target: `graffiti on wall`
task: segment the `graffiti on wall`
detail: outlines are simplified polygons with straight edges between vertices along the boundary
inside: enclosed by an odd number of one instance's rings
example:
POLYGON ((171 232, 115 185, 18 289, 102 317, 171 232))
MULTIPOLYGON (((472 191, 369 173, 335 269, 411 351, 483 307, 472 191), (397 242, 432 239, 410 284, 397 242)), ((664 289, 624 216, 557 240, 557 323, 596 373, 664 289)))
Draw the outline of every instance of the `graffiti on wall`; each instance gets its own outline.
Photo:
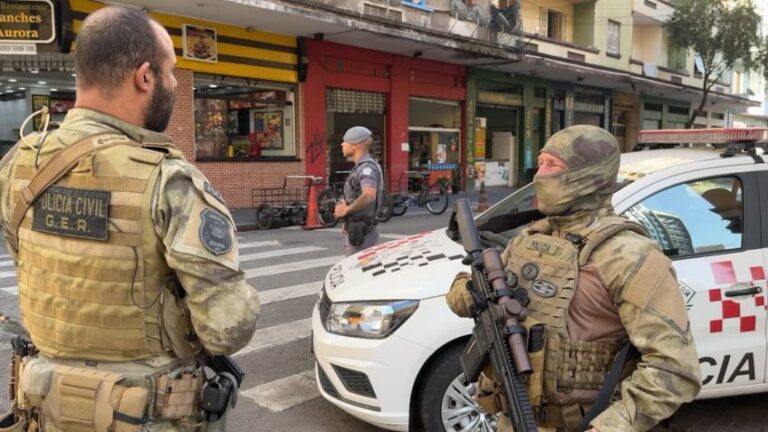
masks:
POLYGON ((312 137, 307 146, 307 156, 310 162, 311 163, 315 163, 322 155, 325 149, 324 134, 316 128, 312 135, 312 137))

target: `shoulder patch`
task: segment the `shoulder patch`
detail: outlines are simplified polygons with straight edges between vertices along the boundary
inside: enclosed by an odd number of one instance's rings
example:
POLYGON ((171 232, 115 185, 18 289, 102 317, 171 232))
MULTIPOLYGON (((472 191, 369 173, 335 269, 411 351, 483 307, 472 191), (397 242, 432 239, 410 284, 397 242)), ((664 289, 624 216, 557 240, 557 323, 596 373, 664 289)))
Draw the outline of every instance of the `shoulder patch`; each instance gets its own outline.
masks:
POLYGON ((221 255, 229 252, 232 248, 234 243, 231 232, 231 226, 228 218, 217 210, 206 208, 200 214, 201 221, 199 234, 200 240, 204 247, 210 252, 215 255, 221 255))
POLYGON ((215 198, 221 203, 226 205, 223 198, 222 194, 217 190, 207 181, 205 181, 204 184, 204 188, 205 192, 211 195, 215 198))
POLYGON ((367 167, 362 170, 362 171, 364 175, 371 175, 372 173, 372 169, 369 167, 367 167))

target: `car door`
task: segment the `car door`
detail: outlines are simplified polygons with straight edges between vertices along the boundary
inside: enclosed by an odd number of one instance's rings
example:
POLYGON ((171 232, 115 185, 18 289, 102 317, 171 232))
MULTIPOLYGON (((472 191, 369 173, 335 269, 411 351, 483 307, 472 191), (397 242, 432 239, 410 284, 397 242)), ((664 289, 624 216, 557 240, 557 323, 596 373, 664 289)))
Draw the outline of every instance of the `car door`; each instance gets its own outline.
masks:
MULTIPOLYGON (((764 209, 768 210, 768 164, 759 164, 756 173, 759 188, 760 206, 761 211, 764 209)), ((768 223, 764 223, 762 226, 762 241, 761 243, 764 259, 768 264, 768 223)), ((768 383, 768 318, 765 325, 766 335, 766 365, 765 382, 768 383)), ((764 301, 766 310, 766 315, 768 315, 768 299, 764 301)), ((766 293, 766 297, 768 297, 768 293, 766 293)))
POLYGON ((637 194, 622 214, 643 225, 667 256, 672 259, 689 313, 690 323, 697 347, 705 392, 728 393, 729 388, 763 383, 766 375, 766 263, 762 248, 760 212, 757 175, 752 164, 734 168, 691 172, 671 177, 653 184, 652 190, 637 194))

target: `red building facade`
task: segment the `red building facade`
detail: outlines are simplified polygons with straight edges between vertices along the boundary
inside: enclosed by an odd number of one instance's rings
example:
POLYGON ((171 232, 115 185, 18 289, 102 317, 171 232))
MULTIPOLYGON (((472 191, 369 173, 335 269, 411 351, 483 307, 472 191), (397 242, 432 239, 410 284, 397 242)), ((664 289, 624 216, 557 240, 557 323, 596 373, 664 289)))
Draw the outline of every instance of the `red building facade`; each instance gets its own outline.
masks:
POLYGON ((340 149, 343 133, 349 126, 360 125, 368 127, 374 132, 373 156, 381 162, 391 187, 397 183, 403 172, 411 170, 427 171, 434 170, 454 165, 456 174, 463 172, 464 127, 463 104, 466 98, 466 68, 462 66, 348 46, 320 40, 308 39, 306 45, 308 59, 306 80, 303 86, 305 152, 304 161, 307 174, 325 177, 330 176, 331 181, 341 181, 344 177, 333 173, 350 168, 351 164, 342 158, 340 149))

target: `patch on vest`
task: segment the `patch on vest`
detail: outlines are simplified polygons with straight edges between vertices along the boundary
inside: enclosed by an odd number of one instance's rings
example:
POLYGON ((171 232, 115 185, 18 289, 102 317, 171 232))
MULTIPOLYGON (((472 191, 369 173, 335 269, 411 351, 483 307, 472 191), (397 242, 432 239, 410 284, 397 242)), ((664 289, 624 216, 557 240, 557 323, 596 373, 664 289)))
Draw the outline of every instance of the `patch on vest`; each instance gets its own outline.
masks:
POLYGON ((527 249, 528 249, 551 255, 557 255, 560 250, 559 246, 542 241, 538 240, 533 240, 527 245, 527 249))
POLYGON ((35 231, 72 237, 104 241, 108 240, 109 232, 108 226, 109 220, 108 214, 111 193, 107 191, 77 189, 57 186, 51 186, 35 200, 32 229, 35 231))
POLYGON ((213 187, 208 181, 204 182, 204 189, 205 191, 223 204, 227 205, 224 201, 223 197, 220 192, 213 187))
POLYGON ((534 263, 529 262, 524 265, 521 270, 521 273, 524 278, 529 281, 532 281, 537 278, 538 274, 539 274, 539 270, 538 266, 534 263))
POLYGON ((233 244, 233 240, 231 234, 231 226, 229 221, 226 216, 215 210, 207 208, 200 213, 201 221, 199 235, 201 242, 206 249, 215 255, 221 255, 231 251, 233 244))
POLYGON ((555 296, 557 292, 557 288, 551 283, 543 279, 539 279, 532 283, 532 288, 537 295, 547 298, 555 296))
POLYGON ((511 287, 515 287, 517 286, 518 280, 517 276, 514 272, 508 271, 506 273, 506 280, 507 284, 511 287))

